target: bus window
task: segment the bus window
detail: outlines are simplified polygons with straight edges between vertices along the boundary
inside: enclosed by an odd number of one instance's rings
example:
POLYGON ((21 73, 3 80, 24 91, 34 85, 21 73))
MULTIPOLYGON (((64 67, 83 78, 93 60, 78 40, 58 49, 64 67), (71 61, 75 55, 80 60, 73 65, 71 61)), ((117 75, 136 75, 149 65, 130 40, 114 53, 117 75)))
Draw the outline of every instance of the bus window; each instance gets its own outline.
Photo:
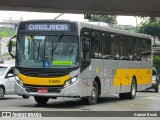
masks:
POLYGON ((119 39, 119 55, 121 56, 125 56, 125 37, 124 36, 120 36, 119 39))
POLYGON ((141 42, 141 52, 147 52, 147 40, 146 39, 142 39, 141 42))
POLYGON ((140 39, 139 38, 135 38, 134 41, 134 48, 133 46, 134 50, 134 59, 137 60, 139 59, 139 57, 141 54, 140 39))
POLYGON ((100 33, 97 31, 93 31, 92 34, 91 45, 91 49, 92 57, 97 58, 101 57, 100 58, 102 57, 102 48, 101 50, 102 46, 101 48, 101 42, 100 33))
POLYGON ((88 40, 84 38, 82 38, 82 60, 85 61, 90 61, 90 44, 89 40, 88 40))
POLYGON ((128 39, 126 41, 126 55, 129 59, 133 59, 133 38, 132 37, 128 37, 128 39))
POLYGON ((111 36, 111 54, 112 56, 116 56, 119 57, 118 43, 118 36, 113 34, 109 35, 111 36))
POLYGON ((84 70, 90 63, 90 40, 85 38, 82 38, 81 41, 81 62, 82 60, 81 70, 84 70))
POLYGON ((109 34, 105 33, 102 33, 102 50, 103 56, 108 55, 110 55, 110 48, 109 41, 110 37, 109 34))

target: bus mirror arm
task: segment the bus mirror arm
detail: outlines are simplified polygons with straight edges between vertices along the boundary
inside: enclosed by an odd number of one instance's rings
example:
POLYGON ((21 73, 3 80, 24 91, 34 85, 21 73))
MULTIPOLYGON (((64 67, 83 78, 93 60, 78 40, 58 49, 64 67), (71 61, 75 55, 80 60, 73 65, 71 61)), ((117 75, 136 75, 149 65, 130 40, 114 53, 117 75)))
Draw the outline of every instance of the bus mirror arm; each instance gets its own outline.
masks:
POLYGON ((16 36, 17 35, 13 36, 14 37, 10 38, 8 46, 8 51, 12 58, 16 58, 14 57, 16 56, 11 53, 12 51, 13 43, 12 38, 13 40, 16 36))

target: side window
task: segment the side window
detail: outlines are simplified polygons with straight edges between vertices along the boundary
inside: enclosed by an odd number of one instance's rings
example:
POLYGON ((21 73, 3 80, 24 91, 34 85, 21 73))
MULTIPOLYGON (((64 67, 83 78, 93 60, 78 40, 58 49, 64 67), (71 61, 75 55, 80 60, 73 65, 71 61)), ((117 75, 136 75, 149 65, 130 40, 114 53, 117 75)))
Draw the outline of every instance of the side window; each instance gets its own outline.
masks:
POLYGON ((140 60, 145 61, 151 61, 151 41, 146 39, 143 39, 141 42, 141 48, 142 50, 140 60))
POLYGON ((81 54, 80 52, 81 58, 81 71, 82 71, 87 67, 90 65, 90 61, 91 51, 91 46, 90 48, 91 44, 91 38, 90 40, 91 34, 90 29, 86 28, 83 28, 81 31, 81 43, 80 47, 81 45, 80 50, 81 54))
POLYGON ((110 35, 106 33, 102 33, 102 52, 103 56, 108 55, 110 55, 110 40, 109 42, 110 39, 110 35))
POLYGON ((109 35, 111 36, 111 55, 114 56, 119 56, 118 43, 118 35, 113 34, 109 35))
POLYGON ((81 56, 82 54, 81 58, 82 56, 82 61, 90 61, 90 40, 85 38, 82 38, 81 47, 82 45, 82 53, 81 56))
POLYGON ((101 45, 102 47, 101 40, 100 32, 98 31, 92 31, 91 34, 92 35, 91 40, 91 49, 92 57, 97 58, 102 57, 102 50, 101 47, 102 49, 101 45))
POLYGON ((8 72, 6 76, 7 77, 13 77, 14 75, 14 68, 11 68, 8 72))
POLYGON ((125 49, 126 42, 125 44, 126 40, 125 42, 125 36, 120 36, 119 39, 119 55, 122 56, 126 56, 125 50, 126 48, 125 49))
POLYGON ((126 44, 126 55, 129 59, 133 59, 133 38, 131 37, 127 37, 126 44))
POLYGON ((147 40, 143 39, 141 41, 141 52, 147 52, 147 40))
POLYGON ((83 28, 81 32, 81 57, 82 61, 90 61, 90 40, 91 34, 90 29, 86 28, 83 28))
POLYGON ((141 54, 141 46, 140 39, 139 38, 135 38, 134 41, 134 48, 133 46, 134 50, 134 60, 138 60, 141 54))

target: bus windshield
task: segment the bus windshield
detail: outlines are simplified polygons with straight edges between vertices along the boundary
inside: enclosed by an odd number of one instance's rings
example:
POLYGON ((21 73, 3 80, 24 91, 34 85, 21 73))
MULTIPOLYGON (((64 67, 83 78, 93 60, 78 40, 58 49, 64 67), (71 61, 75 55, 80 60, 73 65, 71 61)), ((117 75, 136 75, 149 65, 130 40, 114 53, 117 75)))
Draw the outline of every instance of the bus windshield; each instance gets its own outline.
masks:
POLYGON ((35 68, 58 68, 74 67, 78 65, 78 37, 76 36, 56 35, 58 36, 48 36, 26 35, 20 35, 19 37, 18 35, 17 48, 17 57, 18 55, 17 63, 18 63, 20 67, 35 68))

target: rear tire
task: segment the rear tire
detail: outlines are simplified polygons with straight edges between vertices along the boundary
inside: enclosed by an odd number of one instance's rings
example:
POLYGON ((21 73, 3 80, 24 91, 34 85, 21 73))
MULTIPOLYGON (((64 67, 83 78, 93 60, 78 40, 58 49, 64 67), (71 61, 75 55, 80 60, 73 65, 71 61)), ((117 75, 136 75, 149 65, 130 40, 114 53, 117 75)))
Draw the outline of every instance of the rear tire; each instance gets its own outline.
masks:
POLYGON ((1 85, 0 88, 0 99, 1 101, 4 97, 5 92, 3 87, 1 85))
POLYGON ((136 96, 136 92, 137 86, 135 78, 132 78, 131 91, 128 93, 119 93, 120 100, 121 99, 134 99, 136 96))
POLYGON ((134 99, 136 96, 136 92, 137 86, 135 78, 132 78, 131 90, 132 91, 128 93, 128 98, 130 99, 134 99))
POLYGON ((46 104, 48 102, 49 98, 48 97, 44 97, 34 96, 35 101, 40 104, 46 104))
POLYGON ((96 81, 94 81, 92 89, 92 95, 86 98, 82 98, 85 104, 89 105, 93 105, 96 104, 99 98, 99 90, 98 85, 96 81))

